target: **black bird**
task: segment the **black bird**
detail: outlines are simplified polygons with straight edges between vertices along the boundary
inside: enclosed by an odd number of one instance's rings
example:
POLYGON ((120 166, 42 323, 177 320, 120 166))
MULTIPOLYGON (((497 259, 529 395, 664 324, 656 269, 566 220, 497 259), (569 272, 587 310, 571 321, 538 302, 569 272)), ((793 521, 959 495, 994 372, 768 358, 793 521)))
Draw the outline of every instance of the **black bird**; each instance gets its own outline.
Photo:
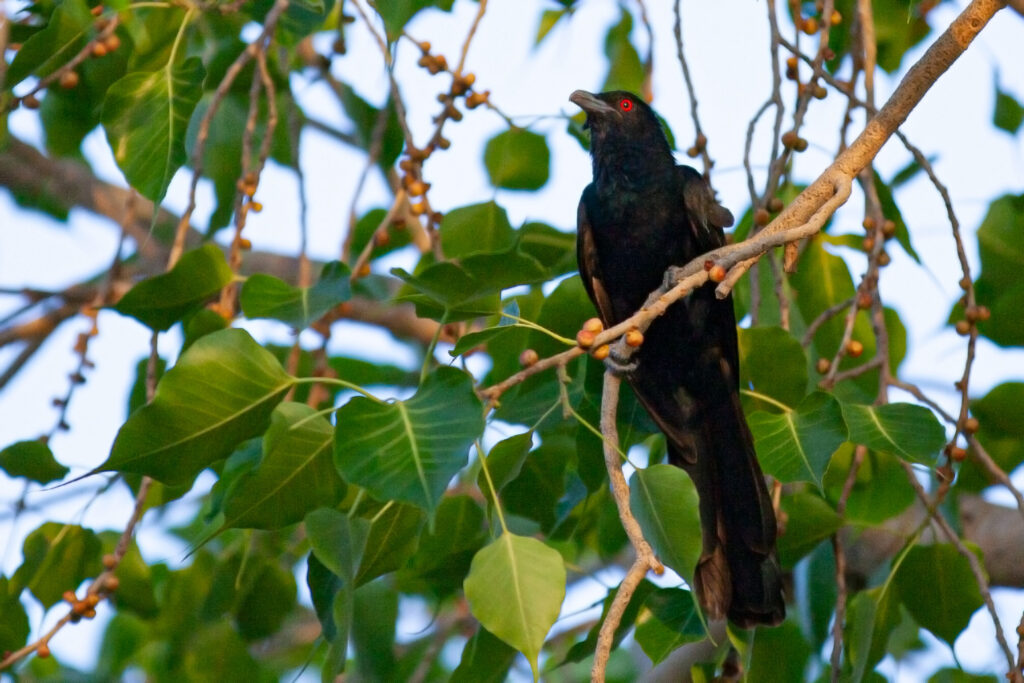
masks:
MULTIPOLYGON (((695 590, 702 606, 711 619, 727 617, 739 626, 776 625, 785 617, 780 574, 775 552, 776 518, 739 400, 737 332, 732 298, 718 299, 710 282, 669 307, 666 313, 653 322, 626 376, 638 398, 666 436, 670 463, 685 469, 699 492, 703 547, 695 574, 695 590)), ((591 139, 593 182, 584 189, 578 210, 577 254, 581 278, 606 327, 618 323, 638 311, 649 294, 661 285, 668 267, 685 265, 694 258, 725 243, 723 228, 733 225, 733 215, 718 203, 706 180, 694 168, 677 164, 655 112, 641 98, 622 90, 595 95, 578 89, 569 98, 586 112, 591 139)))

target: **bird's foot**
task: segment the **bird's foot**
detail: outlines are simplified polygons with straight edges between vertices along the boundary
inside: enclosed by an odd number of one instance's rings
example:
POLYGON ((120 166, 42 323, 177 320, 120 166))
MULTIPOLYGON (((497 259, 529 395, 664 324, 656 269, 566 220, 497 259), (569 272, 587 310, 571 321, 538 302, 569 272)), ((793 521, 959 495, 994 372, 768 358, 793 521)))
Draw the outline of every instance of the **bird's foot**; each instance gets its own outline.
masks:
POLYGON ((683 276, 683 268, 676 266, 671 266, 666 269, 661 287, 662 292, 664 293, 672 290, 683 276))
POLYGON ((624 351, 621 347, 621 344, 615 344, 609 351, 609 355, 605 358, 604 362, 607 369, 618 376, 628 375, 636 370, 639 364, 638 360, 631 355, 633 349, 628 347, 624 351))

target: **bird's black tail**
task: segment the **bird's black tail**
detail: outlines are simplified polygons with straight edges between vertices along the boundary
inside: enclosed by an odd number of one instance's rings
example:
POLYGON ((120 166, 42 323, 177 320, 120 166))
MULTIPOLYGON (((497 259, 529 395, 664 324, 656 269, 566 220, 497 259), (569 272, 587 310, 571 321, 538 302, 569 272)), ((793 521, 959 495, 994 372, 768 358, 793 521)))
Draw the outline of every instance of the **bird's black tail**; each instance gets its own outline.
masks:
POLYGON ((703 551, 695 573, 695 589, 702 606, 710 618, 728 617, 733 623, 745 628, 761 625, 776 625, 784 619, 785 609, 781 585, 781 573, 775 551, 777 529, 774 511, 762 472, 756 458, 752 437, 743 415, 738 394, 726 383, 719 384, 722 394, 704 402, 703 409, 712 413, 704 416, 696 461, 673 454, 674 448, 669 447, 673 462, 684 467, 693 479, 700 497, 700 512, 703 534, 703 551))

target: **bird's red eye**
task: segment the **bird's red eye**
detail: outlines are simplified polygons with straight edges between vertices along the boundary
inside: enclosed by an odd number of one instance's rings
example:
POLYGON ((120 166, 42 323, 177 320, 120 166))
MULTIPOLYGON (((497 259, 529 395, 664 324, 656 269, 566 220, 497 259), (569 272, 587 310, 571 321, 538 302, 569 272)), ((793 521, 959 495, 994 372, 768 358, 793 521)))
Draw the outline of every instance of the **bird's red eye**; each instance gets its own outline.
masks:
POLYGON ((620 103, 620 107, 623 111, 627 112, 632 110, 634 105, 632 101, 628 99, 623 99, 620 103))

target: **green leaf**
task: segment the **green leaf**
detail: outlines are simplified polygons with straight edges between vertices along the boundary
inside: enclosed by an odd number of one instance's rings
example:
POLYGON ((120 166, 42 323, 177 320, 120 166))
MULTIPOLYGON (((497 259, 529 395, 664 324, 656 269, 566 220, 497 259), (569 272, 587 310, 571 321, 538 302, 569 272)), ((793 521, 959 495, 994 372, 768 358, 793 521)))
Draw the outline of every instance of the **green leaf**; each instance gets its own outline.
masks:
POLYGON ((190 118, 200 99, 205 71, 200 60, 194 57, 186 60, 183 64, 156 71, 131 73, 109 87, 101 119, 114 156, 128 183, 142 195, 156 202, 162 200, 175 172, 186 161, 185 138, 190 118))
MULTIPOLYGON (((996 386, 983 397, 970 401, 971 413, 979 420, 980 428, 976 437, 1003 472, 1011 472, 1024 461, 1024 426, 1021 422, 1019 406, 1024 405, 1024 382, 1006 382, 996 386)), ((978 491, 994 482, 989 474, 971 458, 962 463, 957 481, 958 488, 962 486, 971 491, 978 491)))
POLYGON ((318 560, 335 575, 343 579, 353 579, 364 549, 370 526, 368 521, 357 517, 353 518, 337 510, 328 508, 320 508, 308 514, 305 519, 305 526, 313 552, 318 560))
POLYGON ((514 662, 517 652, 500 639, 481 626, 464 647, 459 664, 452 674, 449 683, 504 683, 508 672, 514 662))
POLYGON ((352 635, 358 679, 368 681, 385 681, 398 680, 395 674, 396 662, 394 650, 396 625, 399 608, 399 595, 386 582, 376 581, 362 586, 354 593, 352 635))
MULTIPOLYGON (((796 406, 805 396, 808 381, 806 355, 799 341, 789 332, 779 327, 757 327, 738 330, 740 369, 740 386, 745 387, 751 386, 759 394, 763 394, 789 406, 796 406)), ((763 402, 753 397, 753 405, 762 410, 773 405, 769 402, 763 402)), ((744 394, 745 399, 752 398, 744 394)))
POLYGON ((249 564, 246 568, 245 576, 249 579, 248 584, 238 597, 238 602, 234 609, 235 621, 240 635, 247 640, 251 641, 267 637, 277 632, 296 605, 297 589, 295 579, 291 572, 273 562, 264 562, 255 569, 249 564))
POLYGON ((562 17, 568 14, 567 9, 563 8, 557 10, 547 9, 542 13, 534 42, 535 46, 540 44, 562 17))
POLYGON ((408 286, 395 299, 415 304, 417 316, 447 322, 453 322, 491 315, 497 312, 500 302, 498 293, 494 290, 481 291, 481 285, 456 263, 446 261, 432 264, 412 275, 400 268, 394 268, 391 272, 408 286))
POLYGON ((473 389, 472 377, 454 368, 441 367, 429 377, 411 399, 388 404, 364 397, 355 397, 338 411, 336 420, 334 462, 346 481, 363 487, 377 499, 409 502, 434 513, 450 480, 467 463, 469 446, 482 434, 484 424, 482 407, 473 389))
POLYGON ((472 556, 483 546, 487 539, 484 513, 479 504, 467 495, 445 496, 438 509, 432 531, 421 536, 419 545, 406 567, 399 575, 400 579, 399 588, 404 592, 422 592, 441 597, 449 595, 459 590, 469 569, 472 556))
POLYGON ((573 233, 561 231, 547 224, 536 222, 530 222, 523 225, 519 230, 518 246, 521 252, 530 255, 544 267, 548 269, 551 276, 555 276, 575 271, 577 267, 575 237, 573 233))
POLYGON ((927 683, 1000 683, 999 679, 993 675, 984 675, 969 673, 957 668, 944 668, 937 671, 928 679, 927 683))
POLYGON ((520 473, 527 456, 533 445, 533 430, 505 438, 493 446, 486 457, 487 470, 496 490, 492 492, 487 476, 482 468, 478 475, 477 484, 480 489, 489 500, 494 500, 496 491, 500 492, 504 486, 515 479, 520 473))
POLYGON ((844 639, 846 648, 853 670, 851 681, 861 681, 867 672, 871 671, 885 655, 889 636, 899 623, 900 615, 898 598, 889 582, 882 586, 859 592, 854 595, 848 605, 847 623, 844 629, 844 639))
MULTIPOLYGON (((129 49, 119 49, 100 59, 87 59, 74 69, 79 77, 79 84, 73 88, 53 87, 47 90, 39 111, 41 121, 45 130, 46 148, 52 158, 64 156, 83 159, 81 153, 81 144, 84 138, 99 125, 105 95, 110 85, 125 75, 129 49)), ((123 30, 116 33, 124 41, 129 40, 123 30)))
POLYGON ((345 264, 336 261, 326 264, 316 285, 304 288, 292 286, 273 276, 261 273, 250 275, 241 289, 240 304, 245 315, 250 318, 269 318, 281 321, 298 330, 304 329, 331 309, 351 297, 351 289, 349 284, 350 270, 345 264))
POLYGON ((794 411, 778 414, 755 412, 748 416, 748 423, 755 440, 756 449, 764 471, 784 483, 807 481, 821 487, 822 479, 833 453, 847 438, 847 430, 839 402, 829 394, 814 392, 804 399, 794 411))
POLYGON ((445 214, 440 227, 440 232, 443 252, 447 258, 453 259, 468 256, 472 254, 505 251, 514 245, 515 235, 505 211, 493 201, 457 208, 445 214))
POLYGON ((658 464, 635 472, 630 478, 630 508, 660 560, 673 569, 691 585, 702 546, 698 496, 691 478, 681 469, 672 465, 658 464))
POLYGON ((376 8, 384 22, 389 42, 397 40, 403 29, 416 13, 423 9, 430 8, 436 8, 447 12, 451 10, 454 0, 390 0, 392 1, 377 3, 376 8))
POLYGON ((785 567, 792 567, 802 558, 814 550, 816 546, 840 528, 842 521, 833 508, 821 496, 808 492, 797 492, 782 497, 781 506, 787 520, 785 533, 779 536, 777 544, 780 563, 785 567))
POLYGON ((492 185, 499 188, 518 190, 538 190, 548 181, 550 170, 550 152, 545 137, 522 128, 511 128, 487 141, 484 153, 484 163, 492 185))
POLYGON ((101 542, 94 532, 81 526, 47 522, 26 536, 22 549, 23 561, 11 580, 11 595, 17 595, 26 587, 47 610, 60 601, 65 590, 76 588, 87 577, 98 573, 100 566, 101 542))
POLYGON ((930 410, 922 406, 905 403, 896 403, 874 406, 844 403, 841 408, 849 430, 849 441, 876 450, 890 453, 914 462, 933 463, 946 441, 945 431, 930 410))
POLYGON ((354 586, 359 587, 377 577, 393 571, 403 566, 416 549, 424 519, 421 510, 411 505, 392 504, 375 516, 371 523, 364 550, 360 559, 358 568, 353 578, 354 586))
POLYGON ((993 125, 1013 135, 1017 133, 1024 122, 1024 107, 1010 94, 1002 90, 997 82, 995 86, 995 103, 993 115, 993 125))
POLYGON ((335 505, 344 497, 346 487, 333 466, 333 429, 326 419, 304 404, 285 402, 278 405, 271 414, 270 425, 263 439, 263 454, 259 465, 240 476, 227 492, 223 505, 224 527, 275 529, 301 521, 307 513, 317 508, 335 505))
POLYGON ((19 649, 26 644, 30 631, 28 616, 20 600, 19 591, 12 591, 7 577, 0 575, 0 651, 11 652, 19 649))
POLYGON ((755 632, 749 667, 748 680, 769 683, 786 683, 803 680, 805 671, 812 653, 812 649, 805 639, 798 624, 792 620, 787 620, 775 628, 760 628, 755 632))
POLYGON ((983 605, 983 599, 968 560, 951 544, 942 543, 926 546, 918 545, 910 550, 901 564, 895 578, 895 586, 901 601, 919 624, 947 642, 951 648, 958 637, 966 628, 973 613, 983 605))
MULTIPOLYGON (((915 501, 915 492, 908 481, 898 458, 885 452, 868 451, 858 468, 854 485, 847 502, 846 520, 875 525, 900 513, 915 501)), ((834 454, 823 481, 827 499, 835 506, 841 494, 853 459, 854 447, 847 443, 834 454)))
POLYGON ((9 477, 22 477, 41 484, 62 479, 67 475, 69 469, 57 462, 48 446, 39 440, 25 440, 14 443, 0 451, 0 467, 9 477))
POLYGON ((558 616, 565 593, 566 571, 560 554, 537 540, 505 532, 499 538, 476 553, 464 585, 464 591, 472 613, 486 629, 522 653, 530 663, 535 681, 539 680, 538 655, 548 632, 558 616))
POLYGON ((197 309, 209 298, 232 280, 233 274, 221 250, 216 244, 208 243, 201 247, 185 253, 170 271, 141 281, 125 294, 113 308, 123 315, 132 316, 152 329, 164 332, 189 313, 197 309))
POLYGON ((159 382, 153 401, 132 414, 120 430, 107 460, 94 471, 114 471, 144 474, 166 484, 188 483, 204 468, 230 454, 238 444, 265 431, 274 408, 294 382, 269 351, 264 349, 244 330, 228 329, 204 336, 190 347, 159 382))
POLYGON ((636 626, 635 637, 637 642, 654 665, 660 663, 673 651, 684 644, 701 640, 707 635, 696 606, 694 597, 690 591, 676 588, 660 588, 647 596, 636 626))
POLYGON ((644 69, 636 49, 630 41, 633 25, 632 16, 623 5, 621 9, 619 22, 608 30, 605 40, 604 49, 610 67, 601 91, 625 90, 635 93, 641 93, 644 79, 644 69))
MULTIPOLYGON (((1024 346, 1024 319, 1018 314, 1024 302, 1024 285, 1019 276, 1024 264, 1024 247, 1020 242, 1019 236, 1024 233, 1024 195, 1003 195, 992 202, 985 217, 977 231, 978 247, 981 263, 981 273, 975 284, 977 303, 988 307, 992 313, 990 319, 978 322, 978 330, 985 336, 1000 346, 1024 346)), ((951 313, 950 324, 964 317, 962 306, 956 305, 951 313)))
POLYGON ((16 53, 7 71, 4 87, 9 89, 31 75, 41 79, 49 75, 65 64, 83 48, 91 37, 94 18, 91 14, 87 3, 82 0, 64 0, 54 10, 47 26, 29 38, 16 53))
POLYGON ((920 265, 921 259, 911 244, 909 230, 896 203, 890 186, 883 181, 876 171, 873 176, 875 188, 878 194, 879 200, 885 218, 895 222, 896 226, 895 238, 905 251, 920 265))

